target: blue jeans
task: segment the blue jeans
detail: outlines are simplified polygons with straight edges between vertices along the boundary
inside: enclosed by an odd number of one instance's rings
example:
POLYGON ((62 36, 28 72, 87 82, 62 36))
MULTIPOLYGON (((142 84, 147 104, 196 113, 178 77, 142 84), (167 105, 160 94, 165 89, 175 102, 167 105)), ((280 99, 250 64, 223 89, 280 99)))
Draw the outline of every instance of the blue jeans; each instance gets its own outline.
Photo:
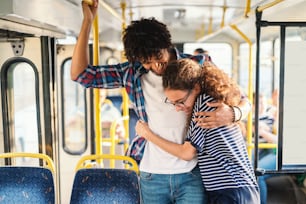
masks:
POLYGON ((200 172, 198 166, 191 171, 192 172, 177 174, 155 174, 144 172, 140 172, 140 187, 142 200, 144 204, 191 204, 206 204, 206 198, 203 186, 201 179, 200 172))
POLYGON ((259 194, 258 189, 257 187, 240 187, 242 188, 226 189, 211 191, 207 193, 209 197, 209 203, 212 204, 259 204, 260 202, 260 198, 259 194))
MULTIPOLYGON (((275 170, 276 168, 276 156, 274 153, 270 153, 259 159, 259 163, 258 164, 259 168, 265 169, 268 170, 275 170)), ((266 180, 269 178, 277 175, 270 174, 266 174, 262 176, 259 176, 258 178, 258 182, 260 193, 261 204, 266 204, 267 202, 267 187, 266 180)))

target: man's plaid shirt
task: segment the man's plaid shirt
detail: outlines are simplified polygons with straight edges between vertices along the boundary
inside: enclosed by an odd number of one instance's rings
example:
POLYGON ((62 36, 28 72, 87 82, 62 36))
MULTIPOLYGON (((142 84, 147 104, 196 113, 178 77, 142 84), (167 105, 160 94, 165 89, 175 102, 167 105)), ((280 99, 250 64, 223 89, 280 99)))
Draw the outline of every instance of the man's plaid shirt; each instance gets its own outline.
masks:
MULTIPOLYGON (((113 65, 99 65, 95 66, 89 65, 78 77, 75 81, 87 88, 99 88, 110 89, 124 87, 134 108, 138 118, 146 122, 148 121, 148 117, 145 110, 144 101, 144 97, 143 92, 141 86, 141 76, 149 72, 143 67, 141 63, 137 62, 133 63, 126 62, 121 64, 113 65)), ((140 136, 136 136, 132 142, 126 154, 132 157, 138 162, 141 160, 146 140, 140 136)), ((209 60, 211 59, 206 55, 197 55, 193 56, 188 54, 179 53, 177 49, 174 49, 177 59, 190 58, 196 61, 200 64, 203 64, 206 58, 209 60)))

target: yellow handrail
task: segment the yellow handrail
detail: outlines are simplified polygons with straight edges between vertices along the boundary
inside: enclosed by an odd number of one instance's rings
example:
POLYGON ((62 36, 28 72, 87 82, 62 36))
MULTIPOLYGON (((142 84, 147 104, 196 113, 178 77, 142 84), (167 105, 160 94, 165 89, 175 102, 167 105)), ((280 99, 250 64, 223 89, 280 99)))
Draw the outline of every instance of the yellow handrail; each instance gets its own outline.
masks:
MULTIPOLYGON (((99 89, 95 89, 94 92, 95 114, 95 121, 96 137, 95 141, 97 145, 96 146, 96 153, 99 154, 103 154, 103 150, 101 145, 102 143, 102 130, 101 126, 100 109, 100 98, 99 89)), ((93 25, 93 55, 94 53, 93 65, 98 65, 99 63, 99 33, 98 29, 99 27, 98 18, 98 14, 97 14, 94 20, 93 25)), ((125 27, 125 13, 124 13, 126 6, 124 2, 120 3, 123 10, 121 18, 118 13, 114 10, 111 7, 101 0, 98 2, 113 15, 118 18, 122 21, 123 31, 125 27)), ((124 88, 122 89, 123 107, 123 114, 124 118, 129 117, 128 107, 128 103, 129 103, 127 94, 124 88)), ((126 140, 128 140, 129 136, 129 124, 127 120, 124 120, 124 124, 126 135, 126 140)), ((86 4, 92 5, 94 1, 90 0, 83 0, 86 4)), ((112 145, 111 150, 114 150, 115 146, 115 140, 110 144, 112 145)), ((128 144, 124 144, 124 147, 125 151, 128 147, 128 144)), ((103 161, 98 161, 99 164, 103 161)))
MULTIPOLYGON (((125 88, 123 88, 121 89, 122 97, 122 107, 123 117, 128 118, 129 118, 129 98, 125 88)), ((126 27, 126 13, 125 15, 126 9, 126 2, 123 0, 120 4, 122 12, 122 20, 123 18, 122 25, 122 35, 126 27)), ((129 140, 129 122, 128 120, 124 120, 125 138, 127 140, 129 140)), ((126 61, 126 59, 124 54, 122 51, 121 60, 122 61, 126 61)), ((124 146, 124 147, 125 152, 128 148, 129 143, 125 143, 124 146)))
POLYGON ((46 167, 50 169, 53 174, 55 173, 55 167, 53 161, 48 155, 39 153, 35 153, 21 152, 15 152, 13 153, 2 153, 0 154, 0 158, 11 158, 22 157, 26 157, 42 159, 44 161, 44 165, 46 165, 46 167))
POLYGON ((221 28, 223 28, 225 24, 225 15, 228 7, 227 7, 225 3, 223 7, 222 19, 220 25, 221 28))
MULTIPOLYGON (((249 102, 252 104, 253 104, 253 76, 252 57, 252 43, 250 39, 243 33, 240 31, 236 25, 233 24, 229 26, 234 30, 248 43, 249 47, 249 65, 248 63, 249 68, 248 93, 249 102)), ((247 144, 247 150, 250 160, 252 155, 252 150, 254 147, 254 143, 252 143, 252 121, 253 115, 252 111, 251 111, 248 116, 247 125, 247 131, 246 136, 247 144)), ((277 148, 277 144, 269 143, 259 143, 258 146, 258 148, 266 148, 264 149, 271 148, 277 148)))
POLYGON ((112 159, 126 161, 131 165, 126 165, 130 168, 126 168, 134 171, 138 174, 139 172, 138 165, 135 160, 130 157, 126 156, 119 155, 101 154, 95 154, 91 155, 86 155, 82 157, 81 158, 78 162, 76 166, 75 171, 80 170, 78 169, 86 168, 85 163, 85 161, 97 160, 106 159, 112 159))
MULTIPOLYGON (((103 152, 102 146, 100 145, 101 143, 102 133, 101 122, 101 118, 100 111, 101 113, 100 106, 100 93, 99 89, 94 89, 94 97, 95 117, 95 129, 96 135, 95 139, 96 144, 100 144, 98 145, 96 145, 96 153, 98 154, 102 154, 103 152)), ((94 20, 93 25, 93 65, 98 65, 99 63, 99 54, 100 56, 99 49, 99 27, 98 14, 97 14, 94 20)), ((101 161, 98 161, 98 163, 101 163, 101 161)))
POLYGON ((246 3, 244 14, 244 17, 248 17, 249 12, 250 14, 251 6, 251 0, 247 0, 246 3))
MULTIPOLYGON (((255 14, 256 10, 260 12, 275 5, 284 1, 285 0, 276 0, 265 5, 258 7, 257 9, 251 10, 251 0, 247 0, 245 10, 243 16, 241 16, 235 19, 230 22, 232 24, 236 24, 236 25, 247 19, 248 19, 248 17, 254 14, 255 14)), ((227 25, 225 25, 219 29, 214 31, 215 32, 208 33, 208 35, 199 36, 197 39, 197 42, 202 42, 213 36, 215 36, 220 33, 221 33, 228 28, 229 24, 227 25)))
MULTIPOLYGON (((277 144, 273 143, 259 143, 258 146, 258 148, 265 149, 270 149, 277 148, 277 144)), ((254 143, 251 143, 247 145, 249 146, 247 147, 254 148, 254 143)))
MULTIPOLYGON (((101 5, 103 7, 110 13, 115 17, 121 21, 123 22, 125 20, 121 18, 119 13, 108 4, 102 0, 99 0, 99 2, 101 5)), ((93 3, 93 1, 91 0, 82 0, 89 5, 92 5, 93 3)))
MULTIPOLYGON (((252 43, 250 39, 240 30, 238 28, 236 25, 232 24, 233 25, 230 25, 232 29, 236 31, 248 44, 249 48, 249 54, 248 75, 249 80, 248 81, 248 98, 250 103, 253 104, 253 75, 252 56, 252 43)), ((248 113, 247 127, 247 131, 246 135, 247 139, 247 149, 249 157, 250 159, 252 155, 252 148, 250 147, 252 142, 252 111, 250 111, 249 115, 248 113)))
POLYGON ((258 11, 260 12, 277 4, 282 2, 283 1, 285 0, 275 0, 275 1, 268 3, 265 5, 258 7, 257 10, 258 11))
MULTIPOLYGON (((111 123, 110 132, 110 138, 102 138, 102 143, 105 142, 110 142, 111 144, 110 149, 110 153, 111 155, 115 155, 115 145, 119 143, 118 142, 122 141, 120 139, 116 138, 116 128, 118 124, 122 121, 128 121, 129 117, 130 116, 124 116, 115 120, 111 123)), ((110 167, 112 168, 116 167, 115 166, 114 160, 110 160, 110 167)), ((125 138, 124 145, 129 143, 129 140, 125 138)))

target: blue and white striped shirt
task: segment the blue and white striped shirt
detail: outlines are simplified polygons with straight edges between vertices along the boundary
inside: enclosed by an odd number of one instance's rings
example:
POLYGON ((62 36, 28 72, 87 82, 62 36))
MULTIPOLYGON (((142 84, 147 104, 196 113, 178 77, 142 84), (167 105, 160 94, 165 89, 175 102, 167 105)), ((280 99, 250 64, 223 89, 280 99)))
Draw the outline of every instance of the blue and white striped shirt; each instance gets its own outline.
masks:
MULTIPOLYGON (((247 154, 245 143, 240 129, 237 124, 210 129, 205 129, 195 125, 197 124, 191 120, 186 140, 191 142, 192 145, 197 149, 198 155, 198 162, 202 178, 202 181, 207 191, 211 191, 223 189, 236 188, 248 186, 257 187, 257 184, 253 168, 247 154)), ((193 112, 212 111, 215 109, 206 105, 206 103, 214 100, 213 98, 205 94, 203 94, 198 97, 194 106, 193 112)), ((193 113, 193 117, 195 117, 193 113)))

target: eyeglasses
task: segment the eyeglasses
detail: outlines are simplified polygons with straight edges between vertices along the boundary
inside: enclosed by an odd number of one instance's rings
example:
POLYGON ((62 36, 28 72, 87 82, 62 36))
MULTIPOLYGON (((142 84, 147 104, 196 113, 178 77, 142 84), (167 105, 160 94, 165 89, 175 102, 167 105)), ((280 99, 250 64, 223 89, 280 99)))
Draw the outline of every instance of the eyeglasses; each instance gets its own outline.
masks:
POLYGON ((173 106, 182 107, 182 108, 185 107, 185 103, 189 97, 191 93, 191 90, 188 90, 188 92, 185 97, 181 99, 182 100, 175 102, 171 102, 173 101, 168 100, 168 98, 166 97, 164 102, 168 104, 172 104, 173 106))

